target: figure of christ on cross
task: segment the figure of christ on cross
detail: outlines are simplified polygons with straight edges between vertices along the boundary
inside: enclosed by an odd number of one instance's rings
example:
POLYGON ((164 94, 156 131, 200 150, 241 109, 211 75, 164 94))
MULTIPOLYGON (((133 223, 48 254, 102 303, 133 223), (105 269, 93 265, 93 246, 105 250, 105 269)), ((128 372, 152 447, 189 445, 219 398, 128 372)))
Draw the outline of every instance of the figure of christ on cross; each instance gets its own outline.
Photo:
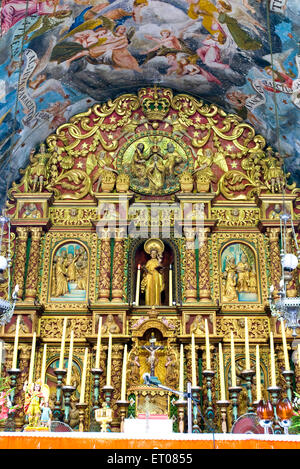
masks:
POLYGON ((156 352, 165 348, 162 346, 155 345, 156 339, 153 332, 152 331, 151 337, 149 341, 151 345, 145 345, 140 348, 147 350, 149 352, 149 356, 147 360, 150 365, 150 375, 151 377, 155 377, 155 372, 156 356, 156 352))

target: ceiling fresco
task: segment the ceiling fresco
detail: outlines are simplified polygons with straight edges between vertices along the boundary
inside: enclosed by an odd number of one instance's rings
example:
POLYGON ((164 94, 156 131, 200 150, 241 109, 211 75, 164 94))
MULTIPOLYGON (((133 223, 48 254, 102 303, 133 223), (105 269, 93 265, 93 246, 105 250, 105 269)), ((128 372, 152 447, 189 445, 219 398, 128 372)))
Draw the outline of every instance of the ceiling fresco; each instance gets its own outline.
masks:
POLYGON ((87 109, 96 102, 102 102, 128 92, 134 92, 143 86, 156 84, 193 95, 210 103, 215 103, 228 112, 235 113, 255 128, 256 132, 264 136, 268 143, 287 156, 285 160, 286 169, 292 172, 294 180, 300 182, 300 61, 298 40, 300 28, 300 0, 227 0, 72 0, 1 0, 0 76, 0 197, 2 204, 8 185, 19 178, 19 170, 28 164, 30 151, 73 115, 87 109))

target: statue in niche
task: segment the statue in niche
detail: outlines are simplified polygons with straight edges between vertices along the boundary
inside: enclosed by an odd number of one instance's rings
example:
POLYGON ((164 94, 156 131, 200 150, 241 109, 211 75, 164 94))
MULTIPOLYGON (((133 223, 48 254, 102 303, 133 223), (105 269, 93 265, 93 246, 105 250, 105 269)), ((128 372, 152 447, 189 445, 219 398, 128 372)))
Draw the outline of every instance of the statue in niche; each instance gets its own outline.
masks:
POLYGON ((106 320, 102 326, 101 330, 102 334, 118 334, 121 332, 120 328, 116 322, 112 314, 108 314, 106 320))
POLYGON ((84 301, 86 298, 89 268, 88 254, 84 248, 75 242, 76 243, 68 243, 60 247, 53 258, 52 273, 51 296, 51 300, 84 301))
POLYGON ((200 314, 196 316, 192 323, 190 327, 190 331, 191 335, 193 333, 198 335, 202 335, 205 334, 205 321, 204 317, 200 314))
POLYGON ((142 267, 144 272, 143 277, 141 283, 141 293, 145 292, 145 304, 148 306, 157 306, 161 305, 161 294, 165 287, 164 280, 162 272, 163 268, 162 262, 164 247, 164 243, 159 239, 151 238, 145 242, 144 247, 145 252, 149 254, 151 258, 146 264, 146 265, 142 267))
POLYGON ((22 218, 32 218, 36 219, 41 218, 41 214, 37 208, 36 204, 34 203, 29 203, 24 206, 24 211, 22 214, 22 218))
POLYGON ((129 372, 129 381, 130 385, 135 385, 139 384, 140 380, 140 369, 141 365, 140 365, 138 353, 135 346, 135 348, 133 348, 129 358, 128 368, 129 372))
POLYGON ((167 355, 165 367, 166 367, 166 385, 171 387, 172 388, 176 388, 178 383, 178 372, 176 355, 174 350, 169 350, 167 355))
POLYGON ((221 276, 222 280, 222 301, 227 303, 232 302, 249 302, 258 301, 258 287, 256 265, 254 253, 248 245, 240 243, 232 243, 223 250, 221 257, 221 264, 222 272, 221 276))

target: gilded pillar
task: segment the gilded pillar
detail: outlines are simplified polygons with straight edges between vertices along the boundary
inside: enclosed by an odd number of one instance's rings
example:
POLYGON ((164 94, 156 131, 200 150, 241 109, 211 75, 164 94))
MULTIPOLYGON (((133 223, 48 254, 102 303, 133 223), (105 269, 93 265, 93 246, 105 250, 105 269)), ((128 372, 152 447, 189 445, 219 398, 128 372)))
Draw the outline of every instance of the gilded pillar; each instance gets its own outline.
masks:
POLYGON ((209 271, 210 267, 208 245, 208 235, 210 231, 209 228, 203 228, 198 231, 199 247, 199 274, 198 274, 200 301, 205 302, 211 301, 210 278, 209 271))
POLYGON ((270 265, 271 283, 274 287, 274 295, 276 296, 279 289, 279 283, 281 279, 281 264, 280 253, 279 240, 280 228, 267 228, 267 232, 269 239, 269 245, 270 265))
POLYGON ((26 262, 26 258, 28 235, 28 227, 17 227, 16 229, 17 235, 17 239, 15 255, 14 266, 14 286, 19 285, 19 290, 18 297, 21 298, 23 297, 24 287, 25 268, 26 262))
MULTIPOLYGON (((290 297, 296 297, 297 295, 297 280, 298 270, 296 269, 290 273, 290 280, 287 284, 287 296, 290 297)), ((287 231, 286 246, 286 251, 287 253, 291 253, 296 252, 296 249, 294 245, 293 238, 292 229, 288 229, 287 231)))
POLYGON ((99 277, 99 293, 98 297, 100 302, 109 302, 110 290, 110 280, 111 258, 111 243, 110 234, 108 229, 102 229, 100 233, 101 239, 101 252, 100 256, 99 277))
POLYGON ((184 274, 185 296, 185 301, 188 303, 193 303, 197 301, 197 290, 196 267, 195 244, 195 233, 193 229, 185 229, 184 234, 186 239, 185 256, 185 269, 184 274))
MULTIPOLYGON (((115 416, 119 413, 119 408, 117 404, 121 397, 122 373, 123 351, 125 347, 121 344, 116 344, 112 346, 112 368, 111 366, 112 371, 111 382, 114 389, 112 396, 111 406, 113 410, 113 415, 115 416)), ((112 427, 119 431, 119 422, 112 421, 112 427)))
POLYGON ((116 229, 116 235, 114 248, 113 261, 112 291, 112 302, 122 302, 123 298, 124 271, 125 264, 124 257, 124 236, 125 234, 124 229, 116 229))
POLYGON ((39 272, 38 272, 40 252, 40 244, 42 232, 42 227, 30 227, 31 237, 31 244, 29 256, 29 260, 27 273, 26 280, 25 297, 25 301, 34 301, 37 291, 38 278, 39 272))

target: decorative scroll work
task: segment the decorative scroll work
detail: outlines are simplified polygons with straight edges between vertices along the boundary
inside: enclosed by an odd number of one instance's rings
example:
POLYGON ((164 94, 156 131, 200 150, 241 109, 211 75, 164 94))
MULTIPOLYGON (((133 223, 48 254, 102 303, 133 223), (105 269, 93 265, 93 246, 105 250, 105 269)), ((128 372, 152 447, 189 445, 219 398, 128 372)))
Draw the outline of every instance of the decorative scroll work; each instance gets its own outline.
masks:
MULTIPOLYGON (((70 121, 58 127, 55 133, 50 135, 38 151, 32 150, 29 167, 23 173, 21 182, 14 185, 9 193, 47 191, 52 192, 56 199, 91 199, 96 192, 110 192, 114 190, 118 174, 129 176, 130 189, 139 193, 153 195, 178 192, 180 188, 179 176, 188 171, 197 183, 197 191, 209 191, 211 186, 217 197, 229 200, 252 200, 261 193, 281 193, 283 188, 293 191, 296 185, 287 185, 288 174, 284 174, 282 167, 282 158, 269 147, 265 149, 265 138, 256 134, 252 126, 241 121, 239 116, 226 113, 215 105, 209 105, 186 94, 173 95, 172 89, 154 88, 141 88, 137 94, 126 94, 102 104, 96 104, 87 111, 73 116, 70 121)), ((120 186, 116 185, 117 192, 120 186)))

